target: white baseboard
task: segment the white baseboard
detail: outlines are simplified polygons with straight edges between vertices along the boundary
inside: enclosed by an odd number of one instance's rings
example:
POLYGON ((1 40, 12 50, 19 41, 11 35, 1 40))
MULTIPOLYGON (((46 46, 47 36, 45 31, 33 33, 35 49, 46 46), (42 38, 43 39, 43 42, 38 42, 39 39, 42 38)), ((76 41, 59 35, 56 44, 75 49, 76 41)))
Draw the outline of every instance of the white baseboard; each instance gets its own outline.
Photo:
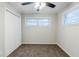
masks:
POLYGON ((22 44, 58 44, 56 43, 32 43, 22 42, 22 44))
POLYGON ((67 51, 66 52, 66 48, 65 50, 59 43, 56 44, 65 52, 71 57, 72 57, 70 53, 67 51))

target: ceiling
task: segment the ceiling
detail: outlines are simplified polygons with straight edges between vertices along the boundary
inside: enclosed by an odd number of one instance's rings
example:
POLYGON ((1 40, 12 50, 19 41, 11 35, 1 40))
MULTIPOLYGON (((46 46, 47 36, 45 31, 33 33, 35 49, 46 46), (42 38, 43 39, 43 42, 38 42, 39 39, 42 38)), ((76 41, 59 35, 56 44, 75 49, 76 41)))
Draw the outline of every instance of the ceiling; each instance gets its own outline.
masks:
POLYGON ((22 2, 8 2, 8 4, 9 4, 18 10, 21 14, 25 14, 30 13, 28 14, 37 13, 46 14, 57 13, 61 11, 65 8, 71 4, 71 2, 50 2, 56 5, 56 7, 55 8, 51 8, 46 6, 43 8, 38 12, 35 10, 34 5, 35 4, 31 4, 24 6, 21 5, 22 2))

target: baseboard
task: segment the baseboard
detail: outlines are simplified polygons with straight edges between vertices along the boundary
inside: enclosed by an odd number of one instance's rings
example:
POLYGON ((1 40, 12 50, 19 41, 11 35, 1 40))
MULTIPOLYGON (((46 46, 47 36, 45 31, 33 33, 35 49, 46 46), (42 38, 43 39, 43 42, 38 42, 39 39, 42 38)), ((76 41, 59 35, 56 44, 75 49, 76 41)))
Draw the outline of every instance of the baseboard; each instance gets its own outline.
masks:
POLYGON ((56 43, 32 43, 22 42, 22 44, 58 44, 56 43))
POLYGON ((68 52, 58 43, 56 44, 65 52, 71 57, 72 57, 69 52, 68 52))

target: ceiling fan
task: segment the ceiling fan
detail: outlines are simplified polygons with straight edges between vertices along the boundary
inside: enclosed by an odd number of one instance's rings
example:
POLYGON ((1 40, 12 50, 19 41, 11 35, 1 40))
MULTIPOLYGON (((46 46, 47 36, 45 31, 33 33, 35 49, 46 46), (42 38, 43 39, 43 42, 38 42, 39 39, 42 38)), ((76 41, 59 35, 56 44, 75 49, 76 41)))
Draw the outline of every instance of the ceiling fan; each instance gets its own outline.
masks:
POLYGON ((35 3, 33 4, 35 4, 34 8, 38 11, 40 11, 40 9, 41 9, 45 6, 47 6, 51 8, 55 8, 56 6, 56 5, 49 2, 23 2, 25 3, 20 4, 24 6, 27 5, 35 3))

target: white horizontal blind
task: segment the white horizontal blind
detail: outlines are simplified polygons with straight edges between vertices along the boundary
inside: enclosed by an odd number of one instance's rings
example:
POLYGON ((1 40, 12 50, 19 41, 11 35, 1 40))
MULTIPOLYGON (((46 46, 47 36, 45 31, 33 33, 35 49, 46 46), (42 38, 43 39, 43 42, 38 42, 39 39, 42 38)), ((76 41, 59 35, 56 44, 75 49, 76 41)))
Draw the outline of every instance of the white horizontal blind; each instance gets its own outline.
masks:
POLYGON ((48 26, 49 24, 49 19, 47 18, 34 18, 30 17, 32 18, 28 17, 30 18, 26 19, 25 24, 28 26, 48 26))

